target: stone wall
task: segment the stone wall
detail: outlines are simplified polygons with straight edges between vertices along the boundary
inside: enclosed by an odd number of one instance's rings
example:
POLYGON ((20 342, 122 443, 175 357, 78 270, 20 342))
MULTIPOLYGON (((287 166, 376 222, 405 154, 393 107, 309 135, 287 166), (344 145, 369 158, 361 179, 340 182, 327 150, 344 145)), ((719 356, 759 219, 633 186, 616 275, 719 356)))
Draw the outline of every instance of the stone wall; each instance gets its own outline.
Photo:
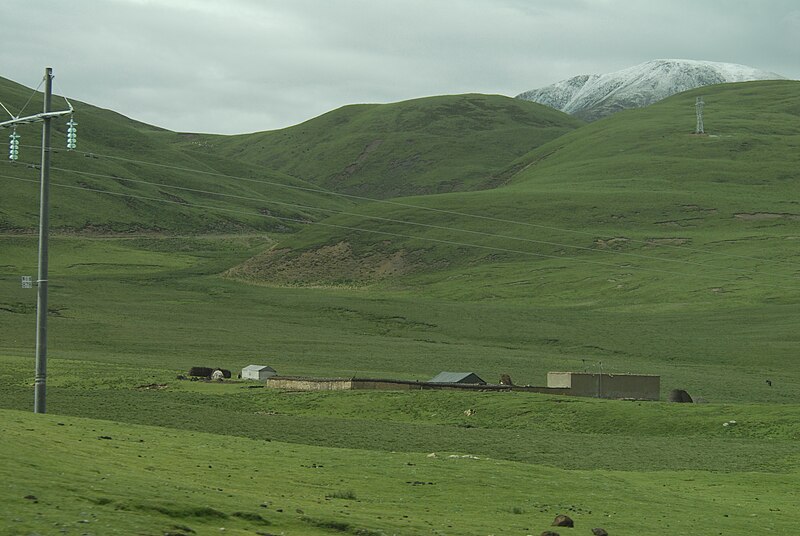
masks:
POLYGON ((349 390, 353 388, 351 379, 325 379, 280 377, 274 376, 267 379, 265 387, 289 390, 307 391, 349 390))

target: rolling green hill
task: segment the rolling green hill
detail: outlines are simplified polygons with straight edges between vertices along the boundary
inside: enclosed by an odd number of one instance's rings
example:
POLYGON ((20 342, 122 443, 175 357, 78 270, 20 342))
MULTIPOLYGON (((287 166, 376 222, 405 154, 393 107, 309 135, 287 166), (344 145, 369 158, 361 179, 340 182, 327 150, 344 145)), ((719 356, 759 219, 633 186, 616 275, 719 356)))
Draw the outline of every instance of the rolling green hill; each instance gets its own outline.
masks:
POLYGON ((204 137, 214 153, 299 177, 334 191, 381 198, 492 188, 503 182, 507 176, 498 173, 510 162, 536 147, 582 125, 581 121, 542 105, 495 95, 467 94, 416 99, 392 104, 345 106, 291 128, 242 136, 204 137))
MULTIPOLYGON (((596 186, 606 188, 629 188, 632 180, 638 181, 640 189, 695 191, 699 193, 712 189, 725 194, 738 194, 734 186, 789 188, 795 187, 798 130, 797 119, 800 114, 799 85, 797 81, 763 81, 720 85, 701 88, 679 94, 641 110, 623 112, 564 136, 555 142, 534 150, 519 160, 526 168, 514 177, 515 184, 534 182, 538 188, 550 184, 561 188, 570 185, 584 189, 596 186), (706 135, 694 136, 694 102, 698 95, 708 99, 704 115, 706 135)), ((788 194, 796 190, 783 190, 788 194)))
MULTIPOLYGON (((274 249, 234 271, 235 275, 281 283, 351 283, 396 280, 399 275, 424 274, 424 285, 451 276, 454 269, 475 272, 480 264, 521 263, 534 270, 567 264, 575 274, 592 267, 605 272, 619 265, 630 265, 637 277, 672 270, 701 275, 704 284, 717 274, 719 285, 742 278, 756 285, 797 285, 797 252, 794 246, 800 219, 800 167, 799 86, 797 82, 758 82, 702 88, 707 100, 707 136, 692 135, 694 91, 679 95, 645 109, 621 113, 573 131, 532 151, 506 168, 510 185, 486 191, 398 199, 359 206, 356 215, 338 215, 279 242, 274 249), (760 269, 771 274, 757 277, 760 269)), ((498 283, 496 272, 485 276, 498 283)))
MULTIPOLYGON (((512 160, 580 125, 579 121, 540 105, 497 96, 468 95, 421 99, 388 105, 348 106, 289 129, 238 136, 215 136, 175 133, 137 122, 115 113, 75 101, 80 150, 72 152, 60 149, 65 137, 65 120, 56 121, 54 134, 52 226, 59 230, 84 232, 240 232, 245 230, 294 231, 304 222, 324 219, 330 211, 352 206, 354 200, 326 194, 319 189, 387 197, 403 193, 461 190, 492 187, 506 178, 492 175, 512 160)), ((26 230, 36 226, 38 169, 40 130, 33 125, 19 128, 22 139, 21 161, 15 164, 3 159, 0 169, 6 192, 0 207, 0 230, 26 230)), ((21 110, 32 90, 0 78, 0 100, 13 111, 21 110)), ((41 108, 41 95, 34 96, 25 111, 32 114, 41 108)), ((57 96, 54 105, 67 107, 57 96)))
MULTIPOLYGON (((87 233, 114 233, 147 232, 184 233, 261 231, 286 232, 297 228, 301 222, 325 217, 321 210, 341 209, 353 203, 314 192, 309 183, 275 172, 209 154, 193 135, 174 133, 131 120, 114 112, 73 101, 78 129, 78 151, 66 151, 65 146, 66 119, 54 120, 52 170, 51 225, 55 231, 87 233)), ((25 232, 38 226, 38 190, 41 128, 37 125, 26 125, 17 129, 21 137, 20 160, 14 164, 4 156, 0 163, 0 179, 4 194, 0 200, 0 231, 25 232)), ((0 100, 16 114, 33 91, 0 77, 0 100)), ((37 94, 25 110, 27 115, 41 111, 41 94, 37 94)), ((63 99, 54 96, 54 109, 67 109, 63 99)))
POLYGON ((480 337, 500 336, 495 342, 515 340, 535 357, 556 352, 614 364, 617 370, 656 369, 667 363, 680 367, 740 367, 739 374, 767 376, 792 367, 798 336, 800 284, 800 183, 797 179, 800 166, 800 82, 758 82, 705 88, 707 136, 693 136, 695 92, 678 95, 645 109, 621 113, 573 131, 533 151, 510 166, 510 185, 492 190, 398 199, 358 206, 358 215, 339 215, 302 230, 228 272, 234 278, 268 285, 358 287, 371 294, 381 290, 458 304, 471 303, 487 311, 480 337), (542 313, 528 321, 499 320, 498 306, 542 313))

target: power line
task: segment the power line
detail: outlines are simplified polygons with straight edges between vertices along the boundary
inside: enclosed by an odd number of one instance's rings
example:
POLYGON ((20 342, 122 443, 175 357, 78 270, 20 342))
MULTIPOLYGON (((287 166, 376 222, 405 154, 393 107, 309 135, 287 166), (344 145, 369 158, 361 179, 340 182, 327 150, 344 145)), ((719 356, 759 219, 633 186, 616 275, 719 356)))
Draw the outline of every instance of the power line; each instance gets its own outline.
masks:
MULTIPOLYGON (((325 194, 338 197, 365 200, 373 200, 369 198, 338 193, 321 187, 303 178, 288 174, 285 176, 296 181, 312 185, 311 188, 264 180, 226 174, 215 171, 201 170, 153 162, 143 161, 121 157, 85 151, 83 156, 89 156, 113 160, 117 160, 134 164, 147 165, 189 173, 206 175, 240 181, 273 186, 281 188, 305 191, 309 192, 325 194)), ((59 149, 51 148, 50 150, 55 153, 68 153, 71 151, 64 151, 59 149)), ((41 146, 31 145, 20 145, 21 147, 28 148, 39 149, 41 146)), ((373 201, 381 201, 377 199, 373 201)))
POLYGON ((47 77, 43 77, 40 82, 36 89, 34 89, 26 102, 20 110, 16 115, 12 114, 6 106, 0 101, 0 105, 12 119, 18 119, 22 114, 41 87, 45 81, 47 77))
POLYGON ((0 108, 1 106, 12 119, 14 118, 14 116, 2 102, 0 102, 0 108))
POLYGON ((31 94, 26 102, 20 110, 16 116, 17 118, 21 116, 24 111, 30 103, 33 98, 47 78, 48 77, 43 77, 40 81, 38 86, 37 87, 31 94))
MULTIPOLYGON (((453 227, 422 223, 413 221, 388 218, 294 203, 284 202, 268 199, 216 192, 181 186, 122 177, 115 175, 108 175, 54 167, 54 170, 81 175, 112 180, 130 182, 197 193, 278 205, 304 210, 332 213, 391 223, 455 232, 459 232, 482 236, 560 247, 597 253, 604 253, 620 255, 636 258, 718 269, 748 275, 762 274, 775 275, 750 269, 727 267, 718 267, 704 263, 680 259, 667 258, 613 250, 601 250, 589 247, 506 235, 453 227)), ((96 189, 97 192, 111 193, 104 190, 96 189)), ((298 220, 304 222, 307 220, 298 220)))
MULTIPOLYGON (((575 262, 619 269, 650 272, 683 277, 688 277, 718 281, 720 276, 715 276, 703 274, 691 274, 661 269, 627 265, 623 265, 564 256, 552 255, 492 246, 425 237, 420 237, 398 233, 320 222, 310 222, 302 219, 248 212, 232 209, 136 195, 79 186, 56 183, 50 183, 54 186, 71 189, 87 191, 109 195, 178 205, 189 208, 198 208, 268 218, 283 221, 288 221, 308 225, 316 225, 333 228, 408 239, 464 247, 468 247, 513 254, 575 262)), ((755 286, 767 287, 781 290, 796 291, 799 287, 787 287, 754 281, 747 277, 749 283, 755 286)), ((0 178, 35 183, 35 180, 0 174, 0 178)))
MULTIPOLYGON (((217 192, 149 181, 55 167, 53 170, 80 175, 174 189, 196 193, 284 206, 297 209, 324 212, 339 215, 353 216, 359 218, 446 231, 458 232, 494 238, 498 238, 543 245, 547 245, 597 253, 606 253, 627 256, 637 258, 704 267, 719 268, 709 264, 680 259, 667 258, 613 250, 601 250, 590 247, 507 235, 454 227, 422 223, 409 220, 396 219, 325 208, 240 195, 217 192)), ((754 270, 730 267, 722 267, 723 270, 747 274, 753 274, 754 270)))
MULTIPOLYGON (((418 205, 391 200, 374 198, 325 190, 318 187, 310 188, 226 174, 222 173, 199 170, 166 164, 95 153, 90 153, 94 156, 143 165, 147 165, 191 173, 203 174, 240 181, 269 185, 277 187, 311 192, 362 201, 372 202, 437 213, 508 224, 519 225, 533 228, 577 234, 599 238, 613 239, 618 237, 607 235, 601 235, 591 232, 545 225, 508 219, 418 205)), ((777 264, 788 264, 795 267, 795 262, 743 255, 739 255, 680 245, 653 242, 630 238, 629 242, 658 247, 737 259, 777 264)), ((54 149, 50 149, 57 153, 65 151, 54 149)), ((306 182, 305 180, 292 176, 292 178, 306 182)))

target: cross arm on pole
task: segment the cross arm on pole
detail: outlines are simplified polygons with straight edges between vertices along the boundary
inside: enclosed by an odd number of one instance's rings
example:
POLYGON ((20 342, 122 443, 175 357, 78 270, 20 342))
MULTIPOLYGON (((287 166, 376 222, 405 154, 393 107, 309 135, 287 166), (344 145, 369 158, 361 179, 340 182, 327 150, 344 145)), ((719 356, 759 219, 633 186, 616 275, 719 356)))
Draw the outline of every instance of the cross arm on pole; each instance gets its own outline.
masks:
POLYGON ((33 123, 66 115, 74 114, 74 111, 71 106, 69 110, 46 112, 24 117, 15 118, 11 120, 0 122, 0 128, 16 125, 33 123))

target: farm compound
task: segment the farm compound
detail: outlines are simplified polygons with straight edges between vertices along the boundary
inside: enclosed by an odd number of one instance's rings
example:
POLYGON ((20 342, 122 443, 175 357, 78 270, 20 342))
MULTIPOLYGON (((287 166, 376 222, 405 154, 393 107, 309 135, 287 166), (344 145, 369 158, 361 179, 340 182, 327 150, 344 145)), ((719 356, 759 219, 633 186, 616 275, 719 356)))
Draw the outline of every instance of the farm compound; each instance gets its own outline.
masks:
MULTIPOLYGON (((323 378, 280 376, 273 376, 267 379, 266 387, 270 388, 299 391, 357 390, 412 390, 435 389, 493 391, 516 391, 575 396, 643 400, 660 400, 660 376, 625 374, 602 374, 557 372, 548 373, 548 386, 512 385, 477 383, 442 382, 386 379, 354 378, 323 378)), ((474 377, 483 382, 478 376, 474 377)))

